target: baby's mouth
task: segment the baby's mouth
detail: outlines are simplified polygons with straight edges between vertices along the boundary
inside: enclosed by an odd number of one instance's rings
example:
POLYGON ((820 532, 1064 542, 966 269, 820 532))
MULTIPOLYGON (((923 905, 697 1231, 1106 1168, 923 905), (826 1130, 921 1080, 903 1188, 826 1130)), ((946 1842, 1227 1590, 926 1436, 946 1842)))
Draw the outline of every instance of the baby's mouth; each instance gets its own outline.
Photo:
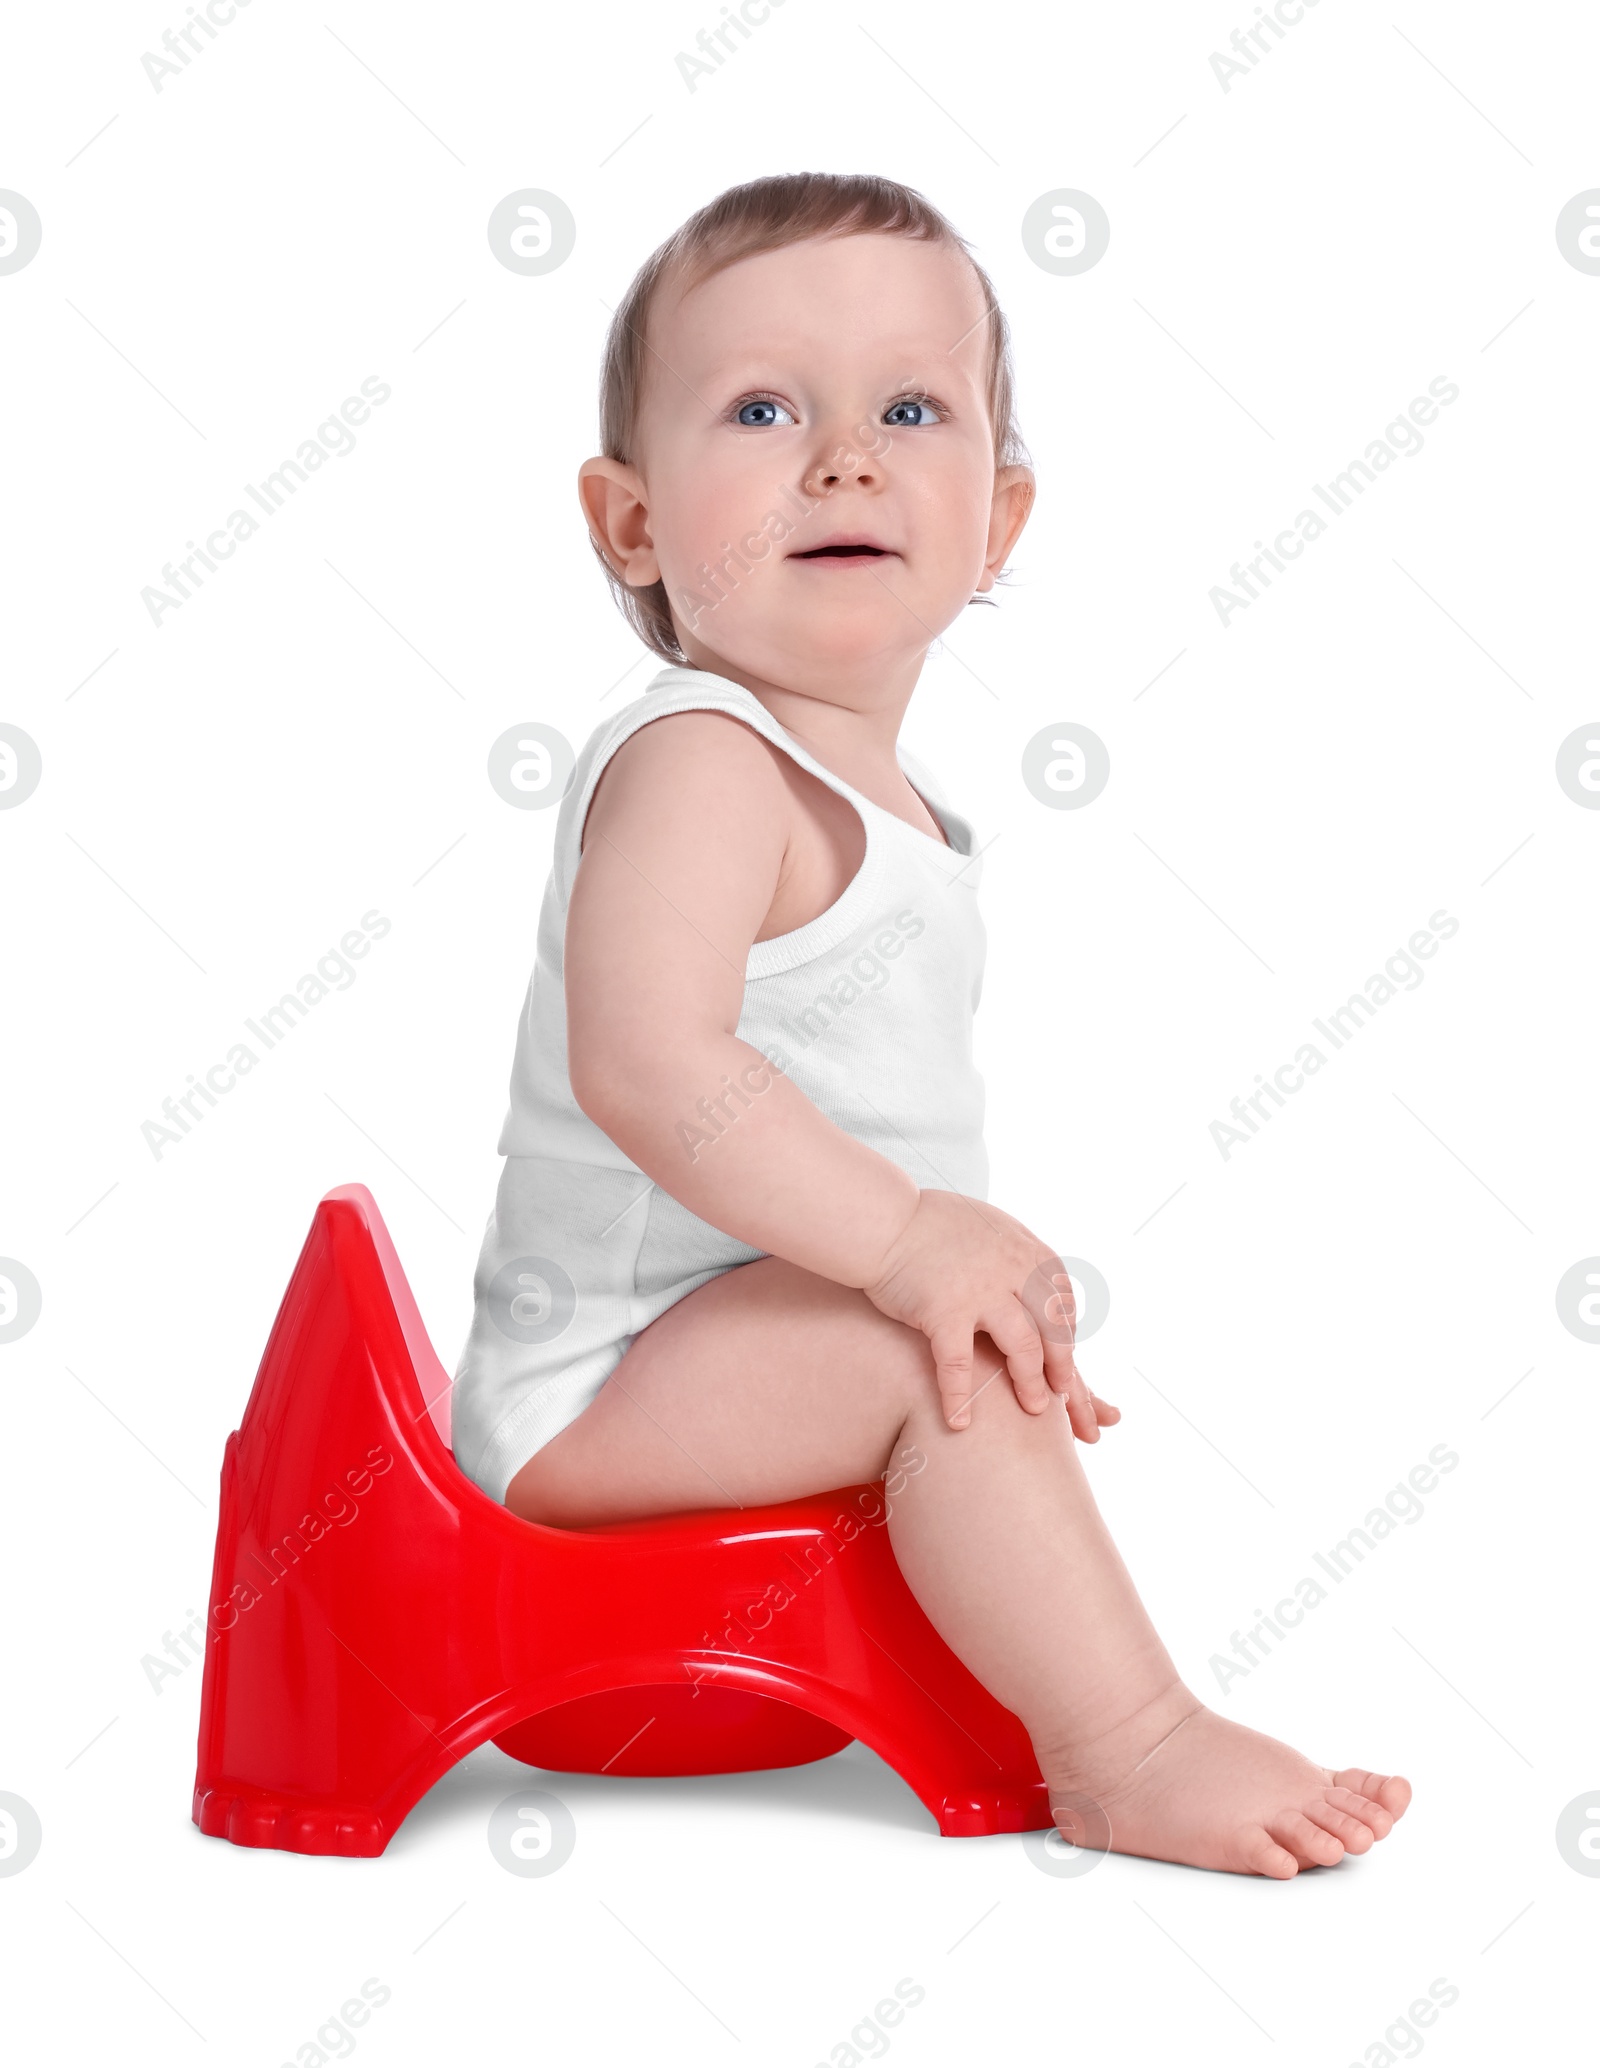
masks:
POLYGON ((896 556, 891 551, 868 540, 843 538, 825 542, 815 547, 795 552, 789 556, 815 562, 826 560, 862 561, 896 556))

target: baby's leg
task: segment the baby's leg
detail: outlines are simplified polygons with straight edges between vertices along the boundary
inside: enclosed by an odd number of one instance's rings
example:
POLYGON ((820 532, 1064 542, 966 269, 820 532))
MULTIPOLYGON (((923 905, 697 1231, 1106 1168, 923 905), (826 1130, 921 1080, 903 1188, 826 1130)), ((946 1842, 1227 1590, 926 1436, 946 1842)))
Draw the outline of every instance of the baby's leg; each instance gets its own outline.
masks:
MULTIPOLYGON (((760 1505, 879 1477, 913 1444, 926 1461, 892 1498, 889 1529, 899 1567, 931 1621, 970 1670, 1027 1728, 1064 1828, 1085 1796, 1107 1812, 1115 1850, 1279 1878, 1371 1848, 1410 1801, 1406 1782, 1363 1772, 1324 1770, 1276 1741, 1212 1714, 1184 1685, 1149 1619, 1093 1500, 1059 1396, 1038 1417, 1023 1411, 1003 1371, 975 1396, 970 1427, 955 1433, 943 1422, 929 1349, 922 1335, 883 1315, 862 1295, 772 1256, 723 1274, 683 1299, 638 1337, 595 1402, 515 1476, 506 1503, 526 1518, 568 1528, 695 1508, 760 1505)), ((999 1369, 999 1355, 980 1334, 978 1374, 999 1369)))

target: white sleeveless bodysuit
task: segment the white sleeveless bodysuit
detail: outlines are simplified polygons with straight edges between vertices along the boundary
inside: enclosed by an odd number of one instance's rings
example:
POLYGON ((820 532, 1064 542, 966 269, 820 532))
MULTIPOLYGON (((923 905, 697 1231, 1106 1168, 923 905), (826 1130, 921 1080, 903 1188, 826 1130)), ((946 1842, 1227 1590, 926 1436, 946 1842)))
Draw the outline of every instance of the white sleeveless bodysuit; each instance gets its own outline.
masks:
MULTIPOLYGON (((577 1105, 568 1082, 563 956, 567 912, 588 805, 607 760, 636 729, 666 715, 698 708, 740 718, 852 805, 865 823, 865 859, 840 899, 807 925, 750 947, 739 1033, 835 1123, 901 1166, 919 1186, 985 1197, 989 1173, 982 1133, 984 1090, 972 1058, 972 1021, 981 991, 986 937, 975 899, 982 866, 972 829, 902 747, 898 762, 948 836, 947 846, 865 797, 817 762, 744 686, 698 669, 668 667, 587 740, 559 808, 552 866, 540 913, 535 964, 519 1025, 500 1152, 506 1159, 475 1274, 473 1323, 455 1375, 451 1406, 454 1453, 463 1472, 498 1502, 521 1466, 594 1400, 636 1335, 670 1306, 717 1274, 766 1255, 700 1219, 644 1174, 577 1105)), ((738 1112, 740 1093, 731 1087, 679 1127, 688 1153, 704 1153, 738 1112)), ((752 1087, 771 1081, 752 1065, 752 1087)))

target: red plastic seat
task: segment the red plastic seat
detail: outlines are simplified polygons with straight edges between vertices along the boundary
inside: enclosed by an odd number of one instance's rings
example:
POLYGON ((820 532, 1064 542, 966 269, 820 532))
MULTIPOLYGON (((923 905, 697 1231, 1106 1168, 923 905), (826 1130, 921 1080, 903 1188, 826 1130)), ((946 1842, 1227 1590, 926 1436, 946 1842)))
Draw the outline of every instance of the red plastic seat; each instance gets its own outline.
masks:
POLYGON ((192 1817, 203 1832, 246 1845, 320 1854, 379 1855, 414 1803, 457 1761, 489 1738, 522 1761, 559 1770, 635 1775, 728 1772, 816 1761, 859 1737, 904 1776, 948 1836, 1048 1828, 1048 1799, 1026 1732, 944 1645, 906 1586, 889 1547, 881 1482, 754 1510, 706 1511, 586 1531, 525 1523, 468 1481, 448 1451, 448 1377, 433 1352, 389 1235, 367 1188, 349 1184, 321 1200, 277 1317, 240 1426, 225 1446, 192 1817))

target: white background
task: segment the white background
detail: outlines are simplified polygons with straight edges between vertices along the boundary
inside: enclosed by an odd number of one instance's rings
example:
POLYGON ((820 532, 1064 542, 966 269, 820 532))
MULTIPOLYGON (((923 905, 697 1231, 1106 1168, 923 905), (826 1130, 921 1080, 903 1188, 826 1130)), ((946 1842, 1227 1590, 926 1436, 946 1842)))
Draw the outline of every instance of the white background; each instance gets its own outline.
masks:
POLYGON ((43 1819, 39 1858, 0 1887, 6 2033, 20 2059, 288 2062, 369 1975, 394 1992, 357 2040, 369 2060, 826 2061, 901 1976, 927 1992, 891 2040, 902 2060, 1382 2061, 1381 2033, 1439 1976, 1461 1993, 1425 2038, 1442 2063, 1579 2055, 1600 1888, 1557 1853, 1558 1812, 1599 1783, 1590 1570, 1599 1351, 1561 1325, 1554 1287, 1600 1244, 1594 1187, 1596 814, 1557 787, 1557 746, 1600 715, 1592 633, 1599 282, 1557 251, 1557 211, 1600 179, 1593 97, 1600 27, 1584 7, 1322 2, 1224 93, 1207 59, 1256 14, 1247 5, 957 9, 789 0, 691 94, 673 61, 721 9, 254 3, 157 94, 139 62, 182 11, 86 4, 17 15, 0 99, 1 179, 40 211, 42 250, 0 286, 5 362, 6 719, 39 743, 45 779, 0 825, 10 1010, 0 1248, 38 1276, 43 1317, 0 1355, 6 1658, 0 1781, 43 1819), (484 775, 490 742, 532 718, 581 741, 648 676, 595 568, 575 505, 607 312, 658 240, 726 184, 797 168, 881 171, 927 192, 975 245, 1009 313, 1040 500, 998 609, 969 611, 930 659, 904 734, 985 838, 990 967, 980 1021, 995 1199, 1106 1276, 1113 1304, 1082 1362, 1126 1417, 1089 1463, 1112 1528, 1187 1679, 1220 1709, 1328 1761, 1408 1773, 1416 1805, 1372 1856, 1282 1886, 1113 1857, 1077 1880, 1041 1873, 1016 1838, 942 1841, 904 1784, 863 1749, 782 1774, 663 1782, 555 1777, 579 1829, 572 1861, 546 1880, 503 1873, 484 1842, 493 1805, 535 1776, 489 1747, 452 1772, 371 1862, 235 1850, 189 1823, 200 1670, 151 1686, 140 1661, 205 1606, 219 1465, 318 1196, 353 1179, 373 1187, 447 1368, 462 1344, 554 815, 505 806, 484 775), (157 630, 139 594, 373 374, 393 388, 357 439, 157 630), (372 907, 393 931, 282 1046, 159 1160, 140 1128, 372 907), (1441 907, 1460 932, 1258 1136, 1223 1160, 1209 1127, 1441 907), (1224 629, 1207 595, 1442 374, 1461 396, 1312 549, 1224 629), (1221 1692, 1208 1662, 1441 1443, 1460 1465, 1268 1661, 1221 1692), (537 279, 499 266, 484 233, 494 203, 528 185, 556 191, 578 221, 573 257, 537 279), (1112 222, 1108 255, 1076 278, 1037 267, 1018 234, 1028 204, 1062 186, 1094 194, 1112 222), (1024 744, 1069 719, 1107 743, 1112 781, 1091 807, 1049 811, 1020 782, 1024 744))

